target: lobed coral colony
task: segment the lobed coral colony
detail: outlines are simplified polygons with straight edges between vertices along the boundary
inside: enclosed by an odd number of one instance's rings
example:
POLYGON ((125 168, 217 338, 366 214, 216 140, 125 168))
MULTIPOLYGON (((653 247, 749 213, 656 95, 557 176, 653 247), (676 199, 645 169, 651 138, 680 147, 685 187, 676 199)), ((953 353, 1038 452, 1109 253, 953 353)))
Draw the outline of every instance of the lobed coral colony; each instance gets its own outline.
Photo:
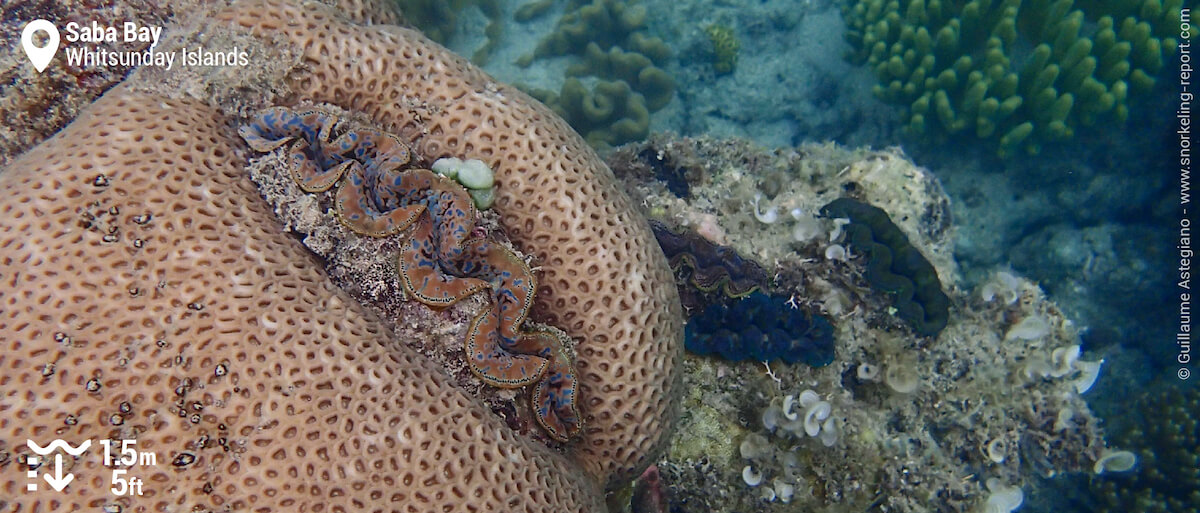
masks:
POLYGON ((159 69, 138 69, 55 136, 21 156, 0 174, 0 187, 15 193, 0 200, 0 304, 0 366, 8 370, 0 378, 0 510, 321 510, 601 512, 605 488, 638 474, 660 453, 674 424, 683 330, 679 301, 667 261, 609 170, 584 141, 552 112, 411 30, 369 22, 395 19, 390 1, 346 0, 336 7, 282 0, 248 0, 197 9, 161 48, 235 39, 269 65, 237 77, 204 68, 165 77, 159 69), (280 198, 281 190, 258 190, 247 176, 281 161, 293 203, 273 205, 279 213, 305 211, 305 220, 394 251, 392 274, 371 277, 386 285, 400 281, 414 301, 367 305, 333 283, 318 259, 288 232, 262 196, 280 198), (98 450, 65 459, 76 481, 63 492, 25 490, 26 437, 71 440, 136 439, 138 449, 158 453, 159 465, 142 471, 143 496, 114 498, 108 491, 111 473, 98 450), (532 383, 546 429, 570 441, 553 449, 513 424, 505 405, 472 394, 472 380, 501 384, 532 383), (459 183, 421 169, 444 157, 483 161, 494 173, 494 205, 482 215, 459 183), (448 330, 467 347, 475 379, 416 347, 448 330), (451 322, 462 310, 478 315, 462 325, 451 322), (457 303, 437 313, 417 303, 457 303), (246 146, 266 153, 250 162, 246 146), (411 324, 438 326, 415 334, 411 324))
POLYGON ((577 59, 566 70, 567 77, 559 91, 533 90, 531 94, 551 107, 594 146, 604 148, 642 139, 648 135, 651 114, 665 107, 675 95, 675 80, 664 70, 672 50, 659 38, 649 36, 647 30, 648 10, 634 0, 572 0, 566 3, 567 11, 557 23, 553 32, 541 40, 534 52, 519 59, 517 64, 524 67, 536 60, 573 54, 577 59))

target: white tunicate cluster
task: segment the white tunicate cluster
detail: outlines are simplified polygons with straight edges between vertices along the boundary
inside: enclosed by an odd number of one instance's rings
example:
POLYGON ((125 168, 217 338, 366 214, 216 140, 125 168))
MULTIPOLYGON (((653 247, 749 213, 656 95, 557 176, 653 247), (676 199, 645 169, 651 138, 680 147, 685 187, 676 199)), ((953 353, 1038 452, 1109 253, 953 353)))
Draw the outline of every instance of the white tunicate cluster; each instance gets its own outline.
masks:
POLYGON ((1003 463, 1006 458, 1006 446, 1002 438, 995 438, 987 444, 985 452, 988 457, 988 459, 995 463, 1003 463))
POLYGON ((1000 299, 1006 304, 1010 305, 1016 302, 1019 297, 1019 281, 1016 276, 1008 272, 1003 271, 999 271, 994 274, 992 278, 981 287, 980 294, 981 298, 985 301, 990 302, 996 299, 1000 299))
POLYGON ((1080 372, 1079 376, 1072 382, 1078 393, 1082 394, 1090 390, 1097 380, 1104 360, 1102 359, 1098 361, 1084 361, 1080 360, 1075 363, 1080 372))
POLYGON ((833 221, 834 227, 829 236, 829 241, 832 242, 837 241, 842 235, 844 226, 850 224, 850 219, 846 218, 835 218, 833 221))
POLYGON ((847 311, 851 304, 851 300, 847 294, 841 289, 833 287, 829 287, 821 296, 822 307, 825 312, 831 315, 840 315, 847 311))
POLYGON ((1099 474, 1106 472, 1125 472, 1133 469, 1137 462, 1137 456, 1129 451, 1115 451, 1105 450, 1104 452, 1094 465, 1093 469, 1094 473, 1099 474))
MULTIPOLYGON (((803 243, 823 237, 831 232, 827 226, 828 223, 802 208, 793 208, 789 213, 794 222, 792 229, 792 238, 797 242, 803 243)), ((756 193, 750 204, 753 209, 754 217, 763 224, 774 224, 780 220, 779 207, 775 206, 766 207, 763 193, 756 193)), ((841 234, 841 227, 849 220, 835 220, 832 235, 828 240, 833 241, 841 234), (842 224, 837 221, 844 221, 842 224)))
POLYGON ((859 380, 869 382, 873 382, 877 380, 879 376, 879 370, 877 366, 865 362, 858 365, 856 370, 856 374, 859 380))
POLYGON ((1033 378, 1034 376, 1060 378, 1071 373, 1081 353, 1080 346, 1074 345, 1054 349, 1048 358, 1031 358, 1025 369, 1026 378, 1033 378))
POLYGON ((772 482, 772 486, 766 486, 761 489, 760 496, 764 500, 770 502, 777 500, 784 503, 789 503, 793 497, 795 492, 795 486, 776 477, 772 482))
POLYGON ((757 487, 762 483, 763 479, 762 473, 756 470, 751 465, 747 465, 743 468, 742 477, 744 482, 751 487, 757 487))
POLYGON ((835 419, 831 417, 832 406, 829 402, 822 400, 815 391, 806 390, 797 397, 791 394, 786 395, 778 405, 773 401, 764 414, 764 424, 772 433, 776 428, 789 433, 799 438, 805 436, 818 438, 826 447, 831 446, 837 441, 837 431, 835 419))
POLYGON ((849 252, 845 247, 839 244, 832 244, 826 248, 825 254, 826 260, 847 261, 849 258, 849 252))
POLYGON ((884 375, 884 381, 893 391, 903 394, 909 394, 915 392, 919 385, 919 380, 916 372, 912 369, 904 362, 894 362, 888 365, 884 375))
POLYGON ((765 224, 774 224, 778 219, 778 207, 772 207, 767 211, 763 213, 760 209, 760 202, 763 198, 762 193, 756 193, 752 202, 755 218, 759 221, 765 224))
POLYGON ((1087 392, 1095 383, 1098 378, 1103 361, 1085 361, 1079 359, 1081 352, 1080 345, 1071 345, 1054 349, 1047 358, 1043 356, 1034 356, 1030 358, 1024 369, 1024 374, 1027 379, 1042 378, 1061 378, 1078 373, 1075 379, 1071 383, 1079 394, 1087 392))
POLYGON ((766 437, 756 433, 750 433, 742 442, 739 447, 740 454, 744 459, 753 460, 762 458, 771 455, 772 447, 766 437))
POLYGON ((791 211, 791 215, 795 222, 793 229, 793 239, 798 242, 805 242, 823 236, 826 230, 822 222, 814 216, 805 212, 804 210, 797 208, 791 211))
POLYGON ((794 448, 787 450, 780 449, 764 436, 753 432, 743 440, 739 447, 739 452, 749 463, 743 467, 741 475, 743 483, 752 488, 758 488, 760 496, 765 502, 778 501, 786 503, 790 502, 800 489, 808 494, 808 486, 803 481, 800 471, 799 459, 794 448), (772 475, 768 482, 768 474, 772 475))
POLYGON ((758 488, 762 499, 768 501, 790 502, 795 496, 812 493, 800 472, 800 459, 796 451, 801 450, 804 445, 794 443, 796 439, 814 438, 826 447, 832 446, 838 441, 839 429, 836 420, 832 415, 832 405, 813 390, 805 390, 798 395, 792 394, 773 398, 760 417, 767 434, 751 433, 742 440, 738 447, 741 457, 747 461, 742 473, 742 479, 747 486, 758 488))
POLYGON ((1049 334, 1050 326, 1042 317, 1031 315, 1026 317, 1016 324, 1009 328, 1008 332, 1006 333, 1005 340, 1037 340, 1049 334))
POLYGON ((775 496, 782 502, 787 503, 791 501, 795 491, 795 486, 780 479, 777 478, 773 480, 773 491, 775 496))
POLYGON ((987 488, 991 492, 985 504, 985 513, 1009 513, 1020 507, 1023 502, 1023 491, 1018 487, 1014 487, 1005 485, 997 478, 989 478, 986 482, 987 488))

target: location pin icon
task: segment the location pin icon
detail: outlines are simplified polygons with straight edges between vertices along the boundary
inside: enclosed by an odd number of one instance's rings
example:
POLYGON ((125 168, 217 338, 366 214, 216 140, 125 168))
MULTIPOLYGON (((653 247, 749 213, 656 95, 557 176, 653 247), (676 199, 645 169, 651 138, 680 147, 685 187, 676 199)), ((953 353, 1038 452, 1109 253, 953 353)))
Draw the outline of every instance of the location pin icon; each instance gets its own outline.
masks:
POLYGON ((21 40, 24 51, 37 71, 41 73, 47 67, 57 51, 60 41, 60 36, 56 27, 49 21, 42 19, 38 19, 27 24, 23 30, 21 40), (38 31, 44 31, 49 35, 45 46, 38 48, 34 43, 34 34, 38 31))

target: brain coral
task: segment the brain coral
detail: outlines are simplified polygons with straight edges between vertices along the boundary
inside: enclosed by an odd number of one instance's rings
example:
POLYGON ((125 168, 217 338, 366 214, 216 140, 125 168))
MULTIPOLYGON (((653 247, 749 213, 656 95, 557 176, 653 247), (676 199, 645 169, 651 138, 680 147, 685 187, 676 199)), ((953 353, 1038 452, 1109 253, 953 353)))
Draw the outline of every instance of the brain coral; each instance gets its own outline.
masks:
POLYGON ((240 169, 246 160, 230 121, 198 102, 172 100, 119 88, 102 98, 63 132, 27 154, 0 175, 0 187, 13 193, 0 200, 0 348, 0 469, 0 508, 12 496, 33 510, 95 508, 110 503, 156 509, 470 511, 602 511, 598 487, 645 464, 668 430, 682 342, 681 314, 669 269, 644 221, 637 217, 607 168, 560 119, 412 31, 357 26, 324 5, 245 1, 223 15, 262 35, 266 45, 289 41, 305 51, 308 67, 296 76, 294 95, 367 113, 379 124, 412 143, 418 158, 481 158, 497 171, 497 210, 511 239, 536 258, 542 274, 534 317, 563 327, 576 339, 586 431, 564 458, 516 436, 480 402, 456 387, 442 371, 391 337, 386 328, 327 280, 317 261, 284 232, 240 169), (139 449, 158 452, 160 465, 141 471, 147 493, 139 500, 113 499, 98 450, 66 461, 77 480, 64 494, 24 492, 24 472, 10 471, 26 462, 25 438, 137 439, 139 449))
POLYGON ((359 509, 364 505, 393 503, 393 511, 459 510, 466 503, 485 510, 597 511, 595 493, 571 463, 514 435, 485 405, 456 388, 443 371, 387 335, 387 330, 326 278, 317 262, 281 228, 241 169, 245 159, 227 122, 205 106, 115 91, 108 93, 65 130, 21 158, 0 175, 0 189, 13 192, 0 201, 0 305, 0 369, 0 464, 0 509, 24 505, 37 512, 115 502, 98 448, 67 462, 77 481, 63 493, 25 492, 25 441, 137 439, 137 449, 156 452, 159 465, 135 470, 145 482, 145 496, 125 507, 252 510, 359 509))
POLYGON ((516 89, 496 82, 471 64, 411 30, 394 27, 362 27, 344 19, 328 8, 311 2, 301 7, 278 0, 245 1, 224 17, 265 36, 286 38, 301 49, 309 66, 292 83, 301 97, 368 114, 373 122, 410 143, 417 157, 431 161, 443 157, 483 160, 495 171, 497 183, 495 207, 510 238, 526 253, 536 256, 541 274, 533 318, 560 327, 579 342, 576 348, 585 428, 575 454, 582 465, 601 481, 642 470, 670 427, 676 368, 682 357, 682 314, 670 269, 645 220, 637 215, 609 169, 572 129, 549 110, 516 89))

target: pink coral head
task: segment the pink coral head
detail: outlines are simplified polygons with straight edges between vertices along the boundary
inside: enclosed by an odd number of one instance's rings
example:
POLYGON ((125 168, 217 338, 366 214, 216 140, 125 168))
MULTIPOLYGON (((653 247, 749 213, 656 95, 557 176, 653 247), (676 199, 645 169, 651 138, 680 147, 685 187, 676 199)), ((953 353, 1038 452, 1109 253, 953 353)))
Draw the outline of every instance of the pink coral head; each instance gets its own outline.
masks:
POLYGON ((661 477, 656 464, 651 464, 641 475, 639 478, 639 482, 644 482, 650 484, 657 484, 661 482, 661 477))
POLYGON ((636 482, 631 503, 631 513, 667 513, 669 503, 667 495, 660 473, 655 464, 651 464, 641 475, 636 482))

